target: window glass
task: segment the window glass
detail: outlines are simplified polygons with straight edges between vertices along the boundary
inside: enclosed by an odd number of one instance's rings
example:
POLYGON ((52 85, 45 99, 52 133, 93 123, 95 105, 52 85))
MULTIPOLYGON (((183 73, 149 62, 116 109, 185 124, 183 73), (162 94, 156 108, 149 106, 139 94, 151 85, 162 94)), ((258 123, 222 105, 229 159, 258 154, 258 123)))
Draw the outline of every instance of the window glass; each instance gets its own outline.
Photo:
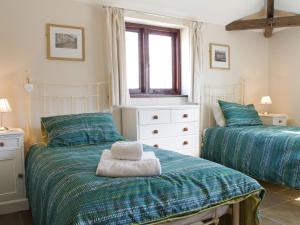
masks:
POLYGON ((126 62, 127 80, 128 88, 131 89, 139 89, 140 87, 140 76, 139 55, 139 33, 135 32, 126 31, 126 62))
POLYGON ((172 39, 170 36, 166 36, 154 34, 149 34, 149 63, 150 89, 172 89, 173 84, 172 82, 173 78, 172 49, 172 39))

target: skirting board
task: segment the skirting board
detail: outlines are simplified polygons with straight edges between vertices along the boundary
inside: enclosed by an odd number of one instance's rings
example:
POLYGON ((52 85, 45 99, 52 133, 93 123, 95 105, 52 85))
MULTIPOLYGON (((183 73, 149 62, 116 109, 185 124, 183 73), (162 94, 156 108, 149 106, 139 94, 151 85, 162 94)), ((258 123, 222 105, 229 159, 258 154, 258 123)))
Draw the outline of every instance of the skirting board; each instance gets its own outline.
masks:
POLYGON ((28 210, 29 208, 28 200, 26 199, 17 199, 19 200, 14 200, 0 203, 0 215, 12 213, 21 211, 28 210))

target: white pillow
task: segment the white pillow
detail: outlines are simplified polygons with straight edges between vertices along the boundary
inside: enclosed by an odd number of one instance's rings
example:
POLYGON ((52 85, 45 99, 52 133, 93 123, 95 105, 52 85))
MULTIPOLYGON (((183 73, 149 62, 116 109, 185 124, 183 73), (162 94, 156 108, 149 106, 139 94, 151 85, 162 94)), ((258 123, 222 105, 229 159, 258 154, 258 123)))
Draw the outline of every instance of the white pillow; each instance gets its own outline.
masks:
POLYGON ((225 124, 225 119, 222 111, 219 105, 216 105, 212 107, 213 111, 213 114, 217 125, 221 127, 224 127, 226 123, 225 124))

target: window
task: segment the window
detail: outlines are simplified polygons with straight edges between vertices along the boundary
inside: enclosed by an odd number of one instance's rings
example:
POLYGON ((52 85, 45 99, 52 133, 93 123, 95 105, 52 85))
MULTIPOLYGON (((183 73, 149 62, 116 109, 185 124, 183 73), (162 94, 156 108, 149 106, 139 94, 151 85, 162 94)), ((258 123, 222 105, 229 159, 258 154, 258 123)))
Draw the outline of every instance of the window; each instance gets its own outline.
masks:
POLYGON ((127 72, 128 86, 132 97, 146 96, 175 95, 181 95, 181 81, 180 44, 180 30, 176 29, 153 26, 130 23, 126 23, 126 56, 127 72))

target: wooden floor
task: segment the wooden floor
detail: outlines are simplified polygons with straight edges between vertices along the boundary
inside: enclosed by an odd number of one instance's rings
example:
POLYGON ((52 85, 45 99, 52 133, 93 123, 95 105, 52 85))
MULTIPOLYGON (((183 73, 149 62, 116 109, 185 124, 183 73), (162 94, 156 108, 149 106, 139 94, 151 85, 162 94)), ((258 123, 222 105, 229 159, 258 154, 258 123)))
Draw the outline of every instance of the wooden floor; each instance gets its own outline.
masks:
POLYGON ((260 182, 262 186, 266 188, 267 192, 264 200, 261 207, 262 213, 261 211, 263 222, 262 220, 262 225, 300 225, 300 190, 296 190, 280 187, 282 186, 272 185, 264 182, 260 182))
MULTIPOLYGON (((266 188, 267 192, 266 196, 261 206, 262 212, 262 225, 300 225, 300 191, 285 188, 275 185, 273 185, 263 182, 260 183, 266 188)), ((17 213, 4 215, 0 216, 0 225, 33 225, 31 215, 29 211, 25 211, 17 213)))

